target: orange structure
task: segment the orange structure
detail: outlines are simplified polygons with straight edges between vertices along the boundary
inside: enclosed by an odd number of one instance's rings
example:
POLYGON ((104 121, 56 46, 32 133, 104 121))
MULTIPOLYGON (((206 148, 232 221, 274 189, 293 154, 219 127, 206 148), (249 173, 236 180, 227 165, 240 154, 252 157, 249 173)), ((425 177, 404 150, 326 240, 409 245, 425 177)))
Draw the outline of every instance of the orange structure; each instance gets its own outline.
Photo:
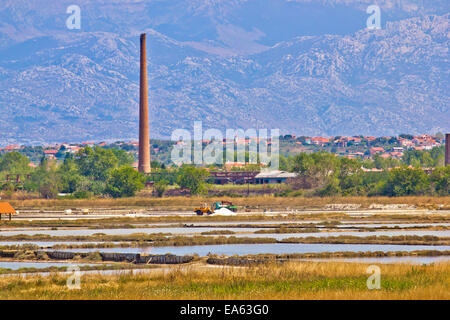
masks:
POLYGON ((0 202, 0 221, 1 219, 1 215, 4 214, 9 214, 9 220, 11 220, 11 218, 12 214, 16 214, 16 212, 14 208, 7 202, 0 202))
POLYGON ((146 48, 146 33, 140 35, 140 111, 139 134, 139 157, 138 170, 143 173, 151 173, 150 161, 149 126, 148 96, 147 73, 146 48))

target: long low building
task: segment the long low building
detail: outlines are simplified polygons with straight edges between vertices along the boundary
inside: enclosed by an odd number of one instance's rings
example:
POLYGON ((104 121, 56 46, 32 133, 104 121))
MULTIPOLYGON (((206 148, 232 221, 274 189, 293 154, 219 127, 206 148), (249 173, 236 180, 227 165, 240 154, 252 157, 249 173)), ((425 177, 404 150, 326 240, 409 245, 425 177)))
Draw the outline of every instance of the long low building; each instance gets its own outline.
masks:
POLYGON ((295 173, 288 172, 284 171, 274 170, 272 171, 263 171, 259 173, 255 176, 255 183, 258 184, 269 184, 284 183, 289 182, 290 179, 294 179, 298 175, 295 173))
POLYGON ((210 172, 210 181, 215 184, 225 184, 229 183, 236 184, 244 184, 248 183, 253 184, 264 184, 285 183, 297 176, 295 173, 291 173, 277 170, 271 171, 254 172, 246 171, 236 171, 210 172))
POLYGON ((221 171, 219 172, 210 172, 210 180, 215 184, 225 184, 229 183, 238 184, 255 183, 255 177, 260 172, 244 171, 221 171))

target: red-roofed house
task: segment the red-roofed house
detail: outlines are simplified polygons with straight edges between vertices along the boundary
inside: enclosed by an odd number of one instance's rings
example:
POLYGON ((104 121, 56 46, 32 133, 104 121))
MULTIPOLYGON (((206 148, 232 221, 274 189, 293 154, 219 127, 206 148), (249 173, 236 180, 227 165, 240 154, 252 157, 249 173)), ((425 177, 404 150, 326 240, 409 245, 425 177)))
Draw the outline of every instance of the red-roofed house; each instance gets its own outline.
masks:
POLYGON ((345 138, 349 141, 351 141, 355 144, 356 144, 360 143, 362 139, 359 137, 347 137, 345 138))
POLYGON ((421 145, 424 149, 425 150, 430 150, 437 146, 434 142, 427 142, 429 143, 424 143, 421 145))
POLYGON ((403 156, 403 152, 397 151, 392 151, 394 152, 390 152, 390 155, 395 158, 402 158, 403 156))
POLYGON ((347 147, 347 141, 343 139, 338 139, 334 141, 334 145, 340 147, 347 147))
POLYGON ((372 156, 376 154, 381 153, 385 151, 384 148, 380 147, 373 147, 370 149, 370 153, 372 156))
POLYGON ((56 159, 56 155, 58 152, 58 150, 52 149, 48 150, 44 150, 44 156, 48 159, 56 159))
POLYGON ((311 139, 311 143, 315 145, 318 145, 323 146, 328 143, 330 142, 330 138, 320 137, 312 137, 311 139))
POLYGON ((414 142, 410 140, 406 139, 400 139, 400 145, 404 147, 408 147, 409 148, 414 146, 414 142))
POLYGON ((433 140, 433 137, 429 135, 425 134, 418 136, 419 139, 428 140, 433 140))
POLYGON ((3 149, 8 151, 19 150, 20 150, 20 146, 16 145, 9 145, 4 148, 3 149))
POLYGON ((51 154, 56 155, 58 152, 58 150, 54 149, 50 149, 48 150, 44 150, 44 154, 47 155, 51 154))
POLYGON ((75 153, 82 149, 81 147, 75 146, 69 146, 67 149, 67 151, 71 153, 75 153))

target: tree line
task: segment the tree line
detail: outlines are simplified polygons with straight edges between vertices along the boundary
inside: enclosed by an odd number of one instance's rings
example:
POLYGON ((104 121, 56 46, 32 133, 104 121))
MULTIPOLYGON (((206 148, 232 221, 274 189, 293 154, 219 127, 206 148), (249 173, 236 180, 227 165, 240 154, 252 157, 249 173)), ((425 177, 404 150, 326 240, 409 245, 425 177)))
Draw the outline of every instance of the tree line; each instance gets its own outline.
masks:
MULTIPOLYGON (((62 163, 48 160, 44 157, 36 168, 30 167, 30 160, 19 152, 10 152, 0 158, 0 186, 4 192, 13 192, 19 188, 15 182, 5 182, 6 174, 19 174, 27 176, 20 185, 20 189, 30 192, 38 193, 45 198, 56 198, 61 192, 75 198, 87 198, 95 196, 120 197, 132 197, 148 183, 153 180, 155 193, 162 197, 170 184, 187 190, 192 194, 203 194, 208 192, 209 186, 207 182, 210 173, 204 168, 187 165, 179 167, 166 167, 156 162, 152 162, 152 167, 156 173, 150 177, 140 173, 131 166, 135 159, 124 150, 86 146, 75 154, 67 153, 62 163)), ((407 151, 401 160, 378 158, 371 160, 350 159, 326 152, 302 153, 287 157, 280 156, 280 169, 297 173, 297 177, 290 182, 286 190, 277 195, 283 196, 304 195, 326 196, 377 195, 395 196, 416 195, 431 195, 448 196, 450 192, 450 166, 440 166, 443 148, 436 148, 429 151, 407 151), (377 168, 386 170, 378 172, 366 172, 362 168, 377 168), (423 170, 423 167, 432 168, 431 172, 423 170)), ((208 168, 213 171, 218 168, 208 168)))
MULTIPOLYGON (((114 149, 105 149, 97 147, 92 148, 87 146, 75 154, 67 153, 62 164, 58 164, 54 161, 49 161, 44 157, 37 168, 29 167, 29 159, 17 151, 9 153, 0 158, 0 171, 3 177, 7 174, 18 174, 30 176, 24 180, 21 188, 26 191, 37 192, 44 198, 55 198, 59 193, 70 194, 76 198, 86 198, 96 195, 107 195, 115 197, 133 196, 136 192, 144 187, 145 177, 133 169, 131 165, 134 161, 133 157, 124 150, 114 149)), ((3 190, 10 191, 17 187, 14 183, 6 182, 3 186, 3 190)))
MULTIPOLYGON (((4 181, 0 186, 3 191, 11 193, 17 190, 19 185, 14 181, 6 182, 7 173, 14 178, 16 174, 21 175, 20 189, 30 192, 37 192, 43 198, 55 198, 60 194, 66 194, 73 198, 89 198, 94 196, 125 197, 131 197, 144 188, 146 183, 154 178, 145 175, 135 170, 132 166, 134 158, 124 150, 118 149, 110 149, 87 146, 75 154, 67 153, 62 163, 42 158, 38 167, 34 168, 29 166, 30 162, 27 157, 18 152, 10 152, 0 158, 0 181, 4 181)), ((163 174, 156 177, 155 190, 159 196, 163 195, 168 185, 177 184, 180 188, 187 189, 193 194, 205 193, 207 189, 206 178, 209 174, 205 169, 186 166, 179 168, 166 168, 164 164, 152 162, 152 167, 163 174)))

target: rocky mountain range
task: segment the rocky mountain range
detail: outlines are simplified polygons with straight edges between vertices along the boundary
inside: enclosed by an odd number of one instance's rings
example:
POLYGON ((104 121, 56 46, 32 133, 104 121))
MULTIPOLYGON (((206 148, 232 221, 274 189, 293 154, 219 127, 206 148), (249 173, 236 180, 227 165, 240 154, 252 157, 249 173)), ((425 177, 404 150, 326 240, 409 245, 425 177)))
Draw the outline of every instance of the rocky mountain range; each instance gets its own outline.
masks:
POLYGON ((203 128, 279 128, 281 132, 300 135, 387 135, 403 133, 431 133, 450 130, 449 93, 449 3, 445 0, 391 0, 377 1, 382 13, 382 27, 379 31, 366 29, 367 7, 374 1, 326 0, 154 0, 150 1, 136 0, 76 0, 81 10, 81 30, 68 30, 65 24, 67 17, 66 8, 74 2, 65 0, 50 4, 45 0, 2 0, 0 17, 0 146, 12 143, 34 144, 48 142, 106 141, 136 139, 138 134, 139 33, 147 32, 151 138, 170 137, 174 129, 183 128, 192 130, 194 121, 203 120, 203 128))

